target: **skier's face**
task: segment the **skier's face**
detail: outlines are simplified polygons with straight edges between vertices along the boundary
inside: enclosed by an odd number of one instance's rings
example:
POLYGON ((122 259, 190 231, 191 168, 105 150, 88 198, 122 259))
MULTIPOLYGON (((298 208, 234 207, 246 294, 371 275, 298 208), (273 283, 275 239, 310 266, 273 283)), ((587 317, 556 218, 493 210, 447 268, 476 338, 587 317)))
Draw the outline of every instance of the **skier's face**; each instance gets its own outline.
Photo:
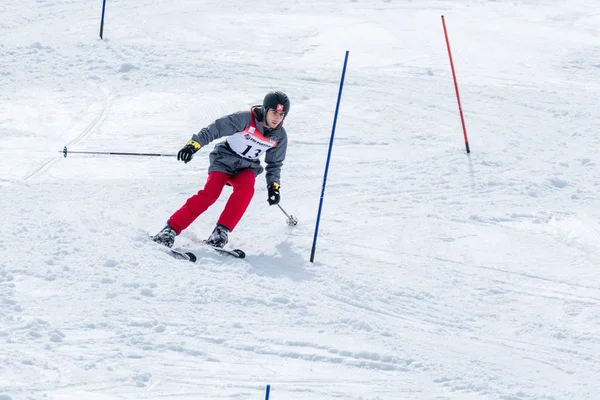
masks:
POLYGON ((283 112, 278 111, 274 109, 270 109, 267 111, 266 120, 266 124, 268 128, 275 129, 282 121, 285 116, 285 113, 283 112))

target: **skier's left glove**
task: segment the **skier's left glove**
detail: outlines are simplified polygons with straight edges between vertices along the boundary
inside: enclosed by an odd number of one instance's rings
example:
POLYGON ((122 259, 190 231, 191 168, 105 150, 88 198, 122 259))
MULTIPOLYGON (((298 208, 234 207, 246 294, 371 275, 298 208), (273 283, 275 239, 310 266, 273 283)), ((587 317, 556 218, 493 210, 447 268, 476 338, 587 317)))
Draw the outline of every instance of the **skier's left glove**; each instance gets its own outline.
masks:
POLYGON ((178 162, 180 160, 185 162, 183 163, 188 163, 193 158, 193 154, 197 152, 201 147, 199 143, 194 140, 189 140, 183 148, 178 152, 177 157, 178 162))
POLYGON ((274 182, 268 186, 268 201, 269 205, 277 205, 280 201, 280 186, 278 183, 274 182))

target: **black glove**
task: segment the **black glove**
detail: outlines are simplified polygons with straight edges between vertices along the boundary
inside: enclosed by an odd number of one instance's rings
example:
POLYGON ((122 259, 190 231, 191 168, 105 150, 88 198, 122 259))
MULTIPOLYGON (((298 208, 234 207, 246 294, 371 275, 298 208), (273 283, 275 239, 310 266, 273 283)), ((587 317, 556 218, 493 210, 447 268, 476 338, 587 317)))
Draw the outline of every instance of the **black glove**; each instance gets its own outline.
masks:
POLYGON ((280 185, 277 183, 273 183, 268 186, 268 201, 269 205, 277 205, 280 201, 280 185))
POLYGON ((197 142, 193 140, 189 140, 183 148, 178 152, 177 156, 177 160, 180 160, 185 162, 183 163, 188 163, 193 158, 193 154, 195 154, 201 147, 201 145, 197 142))

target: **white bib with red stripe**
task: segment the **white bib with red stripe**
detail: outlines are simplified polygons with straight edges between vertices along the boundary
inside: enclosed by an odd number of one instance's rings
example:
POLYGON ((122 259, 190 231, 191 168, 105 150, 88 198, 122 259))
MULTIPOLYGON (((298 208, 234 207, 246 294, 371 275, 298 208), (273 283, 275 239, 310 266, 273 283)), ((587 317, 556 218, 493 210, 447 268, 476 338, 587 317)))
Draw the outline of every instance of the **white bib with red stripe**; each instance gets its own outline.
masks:
POLYGON ((227 137, 226 141, 231 149, 240 156, 247 159, 256 160, 267 150, 276 146, 278 142, 265 137, 256 126, 256 124, 253 115, 252 117, 250 125, 244 130, 227 137))

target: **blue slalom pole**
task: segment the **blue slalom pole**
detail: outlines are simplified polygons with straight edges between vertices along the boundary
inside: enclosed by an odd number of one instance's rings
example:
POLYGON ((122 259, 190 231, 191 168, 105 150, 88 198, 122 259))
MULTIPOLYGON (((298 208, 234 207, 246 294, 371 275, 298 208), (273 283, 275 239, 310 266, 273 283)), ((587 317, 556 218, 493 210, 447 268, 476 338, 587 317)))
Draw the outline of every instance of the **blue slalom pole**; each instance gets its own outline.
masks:
POLYGON ((265 400, 269 400, 270 390, 270 385, 267 385, 266 388, 266 395, 265 400))
POLYGON ((315 230, 314 235, 313 243, 311 251, 310 262, 314 262, 314 258, 316 249, 316 245, 321 214, 324 197, 327 178, 329 165, 334 137, 337 119, 341 98, 345 75, 348 58, 349 54, 349 51, 346 51, 342 74, 340 84, 336 107, 332 129, 327 158, 321 194, 315 230))
POLYGON ((103 39, 103 32, 104 22, 105 10, 106 0, 103 0, 102 13, 101 17, 100 32, 100 37, 102 41, 103 39))

